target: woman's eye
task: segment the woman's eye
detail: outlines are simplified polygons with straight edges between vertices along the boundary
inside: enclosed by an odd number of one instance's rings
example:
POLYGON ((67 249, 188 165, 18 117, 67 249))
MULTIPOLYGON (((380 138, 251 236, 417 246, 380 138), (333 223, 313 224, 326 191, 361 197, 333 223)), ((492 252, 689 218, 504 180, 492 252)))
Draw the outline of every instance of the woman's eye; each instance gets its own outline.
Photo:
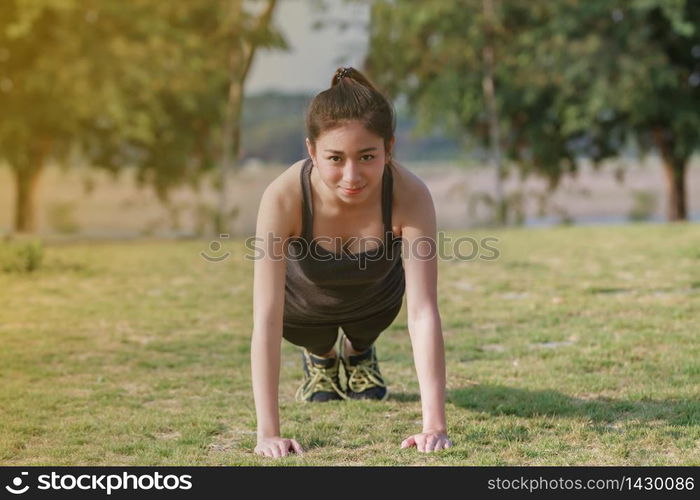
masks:
POLYGON ((334 156, 327 158, 332 161, 337 161, 334 159, 339 159, 337 160, 341 159, 337 156, 334 156))
POLYGON ((372 161, 370 160, 374 159, 374 155, 370 154, 365 154, 367 155, 363 155, 362 158, 366 158, 366 161, 372 161))

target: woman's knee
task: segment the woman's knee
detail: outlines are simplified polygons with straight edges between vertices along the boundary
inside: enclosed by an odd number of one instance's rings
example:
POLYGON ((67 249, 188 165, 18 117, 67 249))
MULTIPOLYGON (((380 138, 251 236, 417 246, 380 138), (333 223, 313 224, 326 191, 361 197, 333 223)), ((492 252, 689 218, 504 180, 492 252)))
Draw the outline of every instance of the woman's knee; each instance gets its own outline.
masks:
POLYGON ((337 339, 338 329, 321 329, 283 328, 283 338, 293 344, 304 348, 313 354, 321 356, 332 350, 337 339))
POLYGON ((361 351, 369 349, 383 331, 384 331, 391 325, 398 315, 402 307, 401 302, 378 317, 359 323, 342 326, 344 332, 351 344, 354 350, 361 351))

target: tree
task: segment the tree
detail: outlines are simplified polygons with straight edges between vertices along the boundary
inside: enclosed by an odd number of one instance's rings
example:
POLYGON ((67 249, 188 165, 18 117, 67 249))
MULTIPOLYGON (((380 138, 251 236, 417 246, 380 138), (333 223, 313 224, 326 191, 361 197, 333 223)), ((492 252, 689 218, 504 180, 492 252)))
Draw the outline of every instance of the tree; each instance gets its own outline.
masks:
MULTIPOLYGON (((41 172, 49 159, 66 164, 80 159, 115 171, 126 166, 140 165, 142 179, 149 179, 148 172, 158 167, 155 158, 169 169, 169 180, 178 177, 173 168, 184 163, 182 157, 173 162, 167 155, 182 152, 182 144, 197 142, 198 133, 190 134, 193 139, 179 142, 180 147, 172 151, 167 148, 176 132, 173 125, 184 109, 191 108, 192 78, 183 86, 179 63, 186 59, 182 42, 175 43, 169 19, 176 13, 174 8, 166 12, 162 3, 140 0, 124 4, 115 1, 79 2, 72 0, 11 0, 2 3, 0 15, 0 71, 4 75, 0 103, 4 118, 0 126, 0 156, 12 167, 16 180, 15 230, 31 232, 36 228, 36 190, 41 172)), ((156 189, 162 192, 164 184, 153 178, 156 189)))
POLYGON ((571 3, 557 13, 566 38, 571 41, 568 59, 578 61, 566 75, 559 89, 563 94, 560 109, 567 114, 565 133, 582 137, 589 136, 588 148, 603 158, 618 152, 626 138, 633 138, 644 151, 656 150, 661 157, 666 178, 667 216, 670 221, 687 219, 687 167, 691 156, 700 146, 700 3, 690 0, 625 0, 611 3, 607 2, 571 3))
POLYGON ((478 144, 488 144, 490 130, 481 81, 486 69, 481 53, 489 45, 495 53, 493 71, 501 132, 501 145, 506 157, 526 173, 533 171, 546 175, 554 187, 561 176, 576 169, 576 157, 587 156, 596 161, 618 154, 631 137, 646 151, 655 146, 664 160, 670 196, 669 220, 686 218, 684 173, 691 153, 700 146, 699 65, 700 6, 697 2, 678 0, 664 2, 652 0, 529 2, 518 0, 498 3, 493 22, 485 20, 482 0, 424 3, 411 0, 374 3, 370 31, 370 51, 366 65, 377 81, 395 95, 404 94, 426 128, 438 124, 455 133, 465 135, 478 144))
MULTIPOLYGON (((557 116, 550 112, 554 94, 550 90, 551 84, 540 74, 530 73, 535 54, 513 50, 526 38, 538 15, 538 3, 510 2, 486 2, 482 0, 426 3, 408 0, 393 2, 376 2, 372 8, 370 30, 370 49, 365 65, 375 80, 393 96, 406 95, 409 106, 419 118, 419 130, 426 131, 436 126, 447 133, 462 137, 464 145, 484 149, 490 146, 492 159, 498 168, 502 161, 515 162, 525 172, 535 171, 546 175, 555 186, 560 176, 574 168, 573 155, 566 149, 566 140, 558 134, 557 116), (518 8, 526 8, 533 24, 519 18, 518 8)), ((506 219, 505 193, 500 193, 494 205, 498 222, 506 219)), ((497 172, 497 189, 504 172, 497 172)))
POLYGON ((227 179, 232 157, 236 163, 240 157, 241 128, 244 93, 244 85, 257 50, 262 47, 276 47, 287 48, 285 40, 276 32, 270 29, 271 21, 277 0, 267 0, 260 14, 256 16, 250 14, 244 9, 243 0, 232 0, 229 21, 226 25, 230 26, 232 36, 228 52, 229 85, 223 124, 222 151, 220 166, 220 196, 217 223, 217 232, 224 232, 227 209, 227 179))
MULTIPOLYGON (((77 19, 74 1, 54 1, 51 10, 48 1, 27 2, 17 1, 5 1, 0 4, 0 75, 0 107, 4 117, 0 124, 0 155, 11 167, 15 178, 16 196, 15 228, 19 231, 34 231, 36 224, 35 202, 38 180, 48 157, 65 158, 70 150, 70 137, 77 133, 81 119, 85 116, 86 107, 77 96, 82 92, 91 93, 97 90, 89 84, 90 78, 84 67, 74 36, 70 36, 67 23, 58 22, 59 17, 77 19), (73 59, 77 64, 69 65, 64 63, 73 59)), ((73 23, 73 30, 88 22, 82 19, 82 23, 73 23)))
MULTIPOLYGON (((113 0, 6 0, 0 6, 0 107, 4 113, 0 125, 0 156, 14 171, 16 182, 15 230, 32 232, 36 226, 36 188, 42 170, 48 158, 63 163, 83 162, 116 171, 126 167, 138 168, 138 180, 153 186, 161 199, 165 200, 170 187, 188 181, 195 185, 201 173, 216 166, 222 154, 222 136, 232 75, 227 64, 231 48, 247 37, 254 37, 258 46, 284 46, 281 37, 271 30, 232 29, 230 2, 162 2, 158 0, 135 0, 128 2, 113 0)), ((235 18, 239 24, 244 13, 235 18)))

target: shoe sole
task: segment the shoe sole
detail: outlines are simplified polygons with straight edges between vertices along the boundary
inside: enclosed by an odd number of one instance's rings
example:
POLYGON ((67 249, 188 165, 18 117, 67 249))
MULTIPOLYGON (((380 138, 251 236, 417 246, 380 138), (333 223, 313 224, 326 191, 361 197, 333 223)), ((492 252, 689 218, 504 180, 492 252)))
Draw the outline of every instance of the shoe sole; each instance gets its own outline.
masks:
POLYGON ((389 394, 389 390, 390 389, 386 388, 386 391, 383 397, 379 399, 374 398, 362 397, 355 397, 348 395, 348 399, 361 401, 359 400, 376 401, 384 401, 388 398, 389 394))

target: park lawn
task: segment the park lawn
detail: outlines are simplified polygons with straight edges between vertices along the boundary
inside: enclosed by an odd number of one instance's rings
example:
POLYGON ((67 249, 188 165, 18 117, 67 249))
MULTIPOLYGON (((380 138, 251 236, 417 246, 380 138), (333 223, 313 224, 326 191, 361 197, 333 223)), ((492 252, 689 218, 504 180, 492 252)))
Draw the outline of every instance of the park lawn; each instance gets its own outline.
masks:
POLYGON ((255 416, 250 377, 249 345, 252 322, 252 262, 242 240, 224 243, 217 255, 232 254, 220 263, 207 262, 199 252, 212 252, 207 241, 79 242, 46 246, 44 266, 33 274, 0 273, 0 465, 696 465, 700 465, 700 227, 693 224, 483 230, 449 236, 496 237, 498 260, 440 261, 439 299, 446 349, 448 379, 446 411, 453 448, 431 455, 398 448, 404 438, 421 430, 420 401, 404 310, 378 341, 378 356, 392 396, 385 402, 335 402, 322 405, 296 403, 293 396, 302 376, 298 349, 284 341, 280 391, 282 434, 299 440, 307 453, 276 460, 254 456, 255 416))

